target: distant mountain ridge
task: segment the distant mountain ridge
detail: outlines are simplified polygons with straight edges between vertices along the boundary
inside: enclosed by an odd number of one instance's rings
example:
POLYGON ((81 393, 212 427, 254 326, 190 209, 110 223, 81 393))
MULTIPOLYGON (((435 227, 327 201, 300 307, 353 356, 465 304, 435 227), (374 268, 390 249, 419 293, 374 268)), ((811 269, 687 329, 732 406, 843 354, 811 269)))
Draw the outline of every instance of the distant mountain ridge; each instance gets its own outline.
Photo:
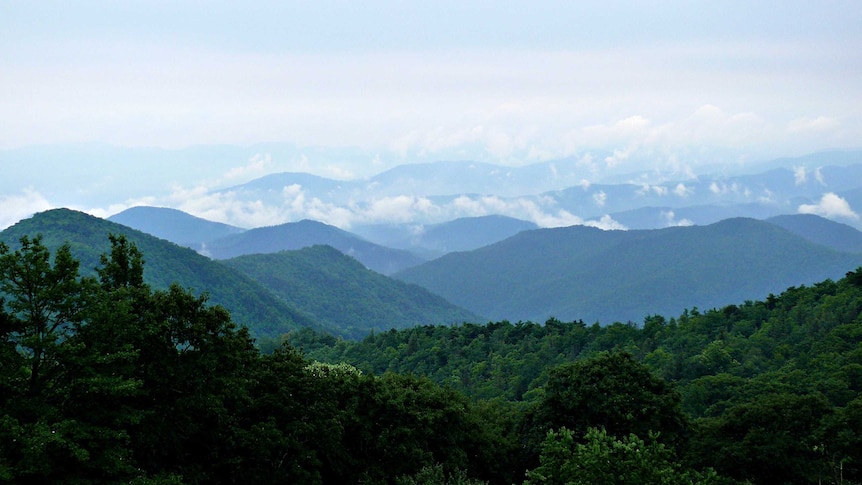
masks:
POLYGON ((294 250, 316 245, 327 245, 335 247, 356 258, 368 267, 384 274, 388 274, 442 255, 449 252, 475 249, 504 239, 521 231, 539 228, 534 223, 498 215, 458 219, 444 223, 429 225, 396 224, 359 226, 349 232, 315 221, 305 221, 247 231, 237 227, 205 220, 175 209, 137 206, 114 215, 107 219, 196 250, 209 257, 224 259, 244 254, 263 254, 286 250, 294 250))
POLYGON ((329 246, 316 245, 297 250, 265 254, 252 254, 224 260, 224 264, 248 276, 294 307, 299 308, 330 328, 338 328, 342 334, 352 338, 363 338, 373 331, 384 331, 394 328, 399 329, 422 325, 436 325, 484 321, 482 317, 458 307, 420 287, 389 278, 368 269, 352 258, 329 246))
POLYGON ((198 250, 202 244, 226 236, 243 232, 244 229, 226 224, 211 221, 194 216, 179 210, 168 208, 141 206, 136 206, 110 216, 107 220, 137 229, 157 237, 171 241, 177 244, 198 250))
POLYGON ((144 277, 146 282, 158 290, 175 283, 198 294, 209 293, 211 303, 224 305, 237 323, 247 326, 256 337, 274 337, 306 327, 345 338, 362 338, 371 331, 427 324, 445 324, 482 320, 479 316, 456 306, 422 288, 391 279, 368 269, 355 260, 328 246, 314 246, 304 250, 245 256, 225 261, 214 261, 190 249, 122 225, 72 210, 58 209, 40 213, 0 232, 0 240, 15 249, 21 236, 42 234, 47 247, 53 251, 62 244, 69 243, 74 257, 80 260, 82 274, 94 275, 100 255, 110 250, 108 234, 124 235, 142 251, 145 259, 144 277))
POLYGON ((296 250, 315 245, 324 244, 329 245, 356 259, 369 268, 383 274, 390 274, 405 268, 421 263, 423 259, 411 253, 382 246, 366 241, 348 232, 317 221, 304 220, 298 222, 254 229, 214 240, 206 244, 202 252, 216 259, 226 259, 249 254, 260 254, 273 253, 286 250, 296 250))
MULTIPOLYGON (((817 205, 825 193, 833 193, 847 200, 856 211, 862 210, 862 151, 830 152, 783 160, 781 168, 769 163, 751 167, 766 170, 753 174, 725 173, 701 174, 632 174, 628 180, 612 182, 590 181, 591 172, 574 159, 564 159, 513 167, 466 161, 443 161, 400 165, 365 179, 341 181, 300 173, 274 174, 215 192, 230 195, 236 200, 276 208, 285 206, 296 207, 294 217, 309 217, 307 207, 326 207, 329 213, 338 214, 339 225, 361 226, 403 224, 428 226, 462 218, 490 215, 500 215, 528 221, 547 227, 586 223, 608 228, 612 220, 627 228, 650 229, 669 227, 687 223, 708 224, 730 217, 764 218, 797 213, 801 205, 817 205), (656 211, 643 211, 647 207, 655 207, 656 211)), ((823 214, 862 230, 862 219, 827 211, 823 214)), ((318 218, 328 223, 326 213, 318 218)))
POLYGON ((432 257, 437 257, 450 252, 473 250, 500 241, 525 230, 538 229, 537 225, 531 222, 499 215, 491 215, 477 217, 461 218, 443 223, 427 225, 403 224, 395 224, 360 226, 353 228, 354 232, 367 239, 385 246, 407 250, 419 254, 425 254, 432 257))
POLYGON ((810 241, 768 222, 738 217, 710 225, 634 231, 605 231, 583 226, 527 231, 495 244, 469 252, 453 253, 393 275, 399 279, 424 286, 455 304, 494 319, 543 321, 551 316, 566 320, 583 319, 589 322, 640 321, 649 314, 676 314, 689 307, 713 308, 748 299, 761 298, 789 287, 842 276, 862 264, 862 255, 840 252, 810 241))
POLYGON ((839 251, 851 253, 862 253, 862 233, 852 227, 811 214, 799 214, 795 215, 786 215, 771 217, 765 221, 783 228, 810 241, 839 251))

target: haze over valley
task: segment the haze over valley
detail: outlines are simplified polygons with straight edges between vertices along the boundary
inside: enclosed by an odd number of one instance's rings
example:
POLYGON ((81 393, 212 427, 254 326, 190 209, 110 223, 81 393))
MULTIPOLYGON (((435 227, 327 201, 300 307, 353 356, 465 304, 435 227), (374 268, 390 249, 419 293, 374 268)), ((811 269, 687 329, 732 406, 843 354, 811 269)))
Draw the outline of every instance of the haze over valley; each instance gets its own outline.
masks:
POLYGON ((347 1, 248 0, 244 1, 0 1, 0 483, 492 485, 606 484, 741 485, 862 484, 862 2, 855 0, 720 1, 347 1))
POLYGON ((336 3, 333 7, 262 1, 247 9, 220 2, 203 12, 190 4, 131 3, 107 10, 96 2, 54 6, 49 13, 25 4, 9 5, 0 22, 3 73, 0 83, 0 235, 14 249, 20 236, 42 233, 53 250, 67 240, 92 270, 111 233, 123 233, 153 256, 145 279, 159 289, 176 282, 225 306, 256 335, 271 338, 305 327, 349 338, 392 328, 491 320, 641 322, 646 316, 733 304, 841 275, 859 265, 862 200, 862 82, 860 7, 853 2, 701 5, 676 2, 662 6, 540 3, 511 9, 471 2, 441 6, 336 3))

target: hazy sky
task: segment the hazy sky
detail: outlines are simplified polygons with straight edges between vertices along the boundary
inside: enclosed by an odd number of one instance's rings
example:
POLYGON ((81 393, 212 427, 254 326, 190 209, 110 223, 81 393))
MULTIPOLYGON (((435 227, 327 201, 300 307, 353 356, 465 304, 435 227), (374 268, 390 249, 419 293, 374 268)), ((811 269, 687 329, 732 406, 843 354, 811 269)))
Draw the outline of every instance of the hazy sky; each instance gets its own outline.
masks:
MULTIPOLYGON (((515 2, 255 1, 251 2, 147 1, 0 1, 0 151, 36 145, 98 142, 123 147, 154 147, 174 149, 203 144, 249 145, 264 142, 287 142, 299 147, 356 147, 364 156, 317 163, 301 157, 273 158, 268 170, 302 169, 326 175, 368 175, 388 165, 424 159, 473 159, 513 165, 604 150, 614 154, 601 160, 608 167, 646 158, 666 164, 751 160, 862 146, 862 1, 641 1, 515 2)), ((221 179, 232 170, 257 163, 246 158, 215 166, 192 167, 187 178, 150 174, 165 184, 190 184, 221 179)), ((52 174, 17 168, 34 182, 16 188, 0 182, 0 197, 43 195, 39 180, 52 174)), ((103 169, 122 175, 124 163, 99 161, 103 169)), ((85 161, 75 161, 75 170, 93 170, 85 161)))

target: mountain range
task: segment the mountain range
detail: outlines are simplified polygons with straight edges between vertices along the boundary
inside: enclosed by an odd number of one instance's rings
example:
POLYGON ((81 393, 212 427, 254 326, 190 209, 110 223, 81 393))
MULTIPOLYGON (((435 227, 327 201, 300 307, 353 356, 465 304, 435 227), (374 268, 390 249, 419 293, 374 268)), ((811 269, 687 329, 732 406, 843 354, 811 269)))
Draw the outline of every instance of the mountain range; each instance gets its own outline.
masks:
POLYGON ((453 253, 395 274, 396 278, 420 285, 469 310, 496 319, 543 321, 551 316, 566 320, 582 319, 589 322, 640 321, 649 314, 676 315, 690 307, 711 308, 763 297, 790 287, 839 277, 862 264, 862 252, 839 251, 856 248, 861 234, 854 229, 818 217, 792 216, 805 218, 791 224, 784 218, 775 223, 744 218, 730 219, 706 226, 677 227, 653 230, 607 231, 581 226, 525 231, 503 241, 469 252, 453 253), (795 226, 788 230, 778 225, 795 226))
POLYGON ((315 245, 329 245, 356 259, 368 268, 387 275, 453 251, 465 251, 479 248, 507 238, 521 231, 539 228, 533 223, 503 216, 486 216, 458 219, 443 223, 427 225, 395 224, 358 226, 353 233, 320 222, 308 220, 248 230, 199 218, 175 209, 138 206, 123 211, 107 219, 193 249, 214 259, 225 259, 248 254, 267 253, 299 249, 315 245))
POLYGON ((862 220, 851 208, 862 207, 862 151, 822 153, 754 167, 762 170, 752 173, 739 173, 741 169, 699 173, 638 173, 591 181, 591 171, 576 159, 565 159, 514 167, 466 161, 447 161, 401 165, 364 179, 335 180, 303 173, 282 173, 269 175, 246 183, 212 191, 210 195, 239 206, 256 207, 288 220, 311 218, 359 233, 376 242, 379 235, 369 231, 373 228, 402 224, 415 227, 442 223, 461 218, 491 215, 506 216, 531 222, 543 227, 554 227, 581 223, 607 228, 651 229, 693 224, 704 225, 732 217, 764 218, 806 212, 823 215, 862 229, 862 220), (827 193, 845 202, 847 207, 824 205, 823 198, 827 193))
MULTIPOLYGON (((496 319, 543 321, 550 317, 602 322, 639 321, 649 314, 675 315, 690 307, 711 308, 758 298, 794 286, 838 277, 862 264, 862 234, 854 228, 812 215, 782 216, 763 221, 738 217, 710 225, 647 230, 607 231, 585 226, 533 229, 514 220, 487 218, 469 219, 433 228, 451 236, 460 228, 468 235, 494 221, 518 231, 513 235, 477 249, 457 251, 394 273, 395 280, 369 269, 342 251, 314 241, 313 235, 344 235, 335 228, 310 221, 289 226, 310 245, 301 250, 283 251, 277 244, 268 251, 217 260, 128 227, 71 210, 59 209, 41 213, 0 232, 0 239, 13 247, 22 234, 43 234, 49 248, 67 241, 87 272, 98 265, 98 255, 108 250, 107 233, 125 234, 143 250, 147 263, 144 278, 157 289, 176 283, 210 295, 213 302, 227 306, 238 322, 248 326, 258 336, 275 336, 305 326, 348 338, 359 338, 371 331, 415 325, 496 319)), ((266 231, 244 231, 246 247, 267 248, 273 235, 266 231)))
POLYGON ((235 321, 250 328, 255 335, 277 335, 303 327, 325 329, 301 312, 281 301, 273 294, 249 278, 196 252, 134 229, 80 212, 66 209, 55 209, 37 214, 0 232, 0 240, 14 250, 22 236, 42 235, 44 244, 52 251, 64 243, 68 243, 75 258, 79 260, 82 274, 93 275, 100 264, 100 255, 110 252, 109 234, 124 235, 142 251, 145 260, 144 277, 146 282, 157 289, 167 289, 173 282, 198 294, 207 293, 212 303, 223 305, 231 311, 235 321))
POLYGON ((217 261, 189 249, 123 225, 67 209, 56 209, 37 214, 0 232, 0 240, 14 250, 22 236, 42 235, 45 246, 53 250, 65 243, 69 243, 74 257, 80 260, 82 274, 94 275, 100 255, 110 251, 109 234, 124 235, 143 252, 145 261, 144 280, 156 289, 164 289, 174 282, 199 294, 207 292, 211 302, 225 306, 237 322, 248 327, 256 337, 273 337, 305 327, 348 338, 361 338, 374 329, 379 331, 425 324, 453 323, 482 320, 477 315, 453 305, 422 288, 391 279, 362 267, 358 262, 331 248, 316 247, 301 251, 243 257, 226 261, 217 261))

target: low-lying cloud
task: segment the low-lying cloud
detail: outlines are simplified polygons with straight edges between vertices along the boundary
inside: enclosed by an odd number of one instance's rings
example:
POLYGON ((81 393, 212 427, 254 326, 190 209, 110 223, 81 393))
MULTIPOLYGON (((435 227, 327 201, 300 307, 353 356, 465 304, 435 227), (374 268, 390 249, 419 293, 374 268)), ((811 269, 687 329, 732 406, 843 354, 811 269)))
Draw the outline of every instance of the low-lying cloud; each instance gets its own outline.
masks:
POLYGON ((858 214, 854 211, 846 200, 834 193, 829 192, 823 195, 820 201, 815 204, 804 204, 799 206, 798 212, 802 214, 813 214, 829 218, 845 218, 855 220, 859 219, 858 214))
POLYGON ((39 212, 53 208, 52 204, 47 200, 38 192, 29 188, 23 190, 20 194, 4 195, 0 197, 0 207, 2 207, 2 211, 0 211, 0 230, 4 229, 14 224, 20 220, 39 212))
POLYGON ((313 219, 348 230, 353 226, 369 224, 420 224, 436 223, 463 217, 473 217, 497 214, 533 222, 541 227, 558 227, 576 225, 585 225, 606 229, 627 229, 608 215, 594 219, 586 220, 560 208, 553 198, 544 196, 508 198, 491 195, 475 196, 465 195, 437 200, 423 196, 407 195, 384 196, 339 204, 325 201, 310 195, 299 183, 282 187, 279 197, 266 200, 231 190, 213 192, 202 186, 186 188, 177 187, 171 195, 163 200, 153 201, 151 205, 169 206, 202 218, 245 228, 271 226, 304 219, 313 219))

